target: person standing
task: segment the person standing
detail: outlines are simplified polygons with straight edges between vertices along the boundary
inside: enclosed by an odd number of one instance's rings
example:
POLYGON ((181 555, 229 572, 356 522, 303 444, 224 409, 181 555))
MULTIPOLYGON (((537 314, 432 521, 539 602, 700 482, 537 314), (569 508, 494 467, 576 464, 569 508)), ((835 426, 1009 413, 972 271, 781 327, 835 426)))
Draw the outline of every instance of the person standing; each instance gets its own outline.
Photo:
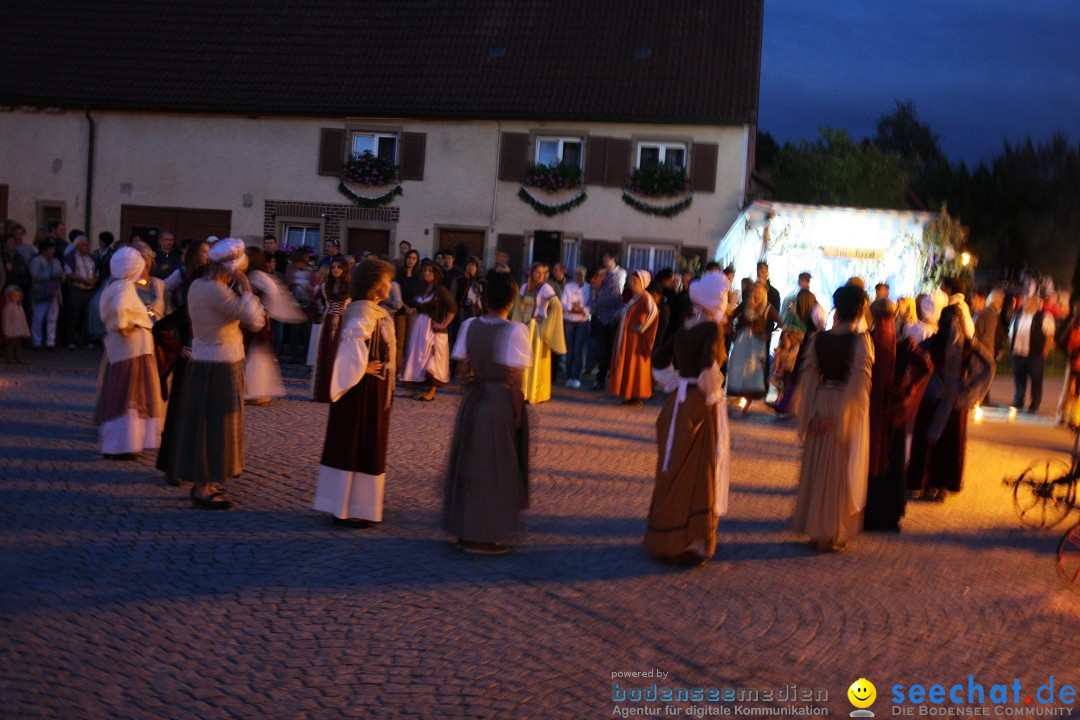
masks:
MULTIPOLYGON (((286 283, 305 316, 309 316, 312 302, 312 280, 315 274, 310 265, 310 256, 307 247, 299 247, 290 254, 290 264, 286 272, 286 283)), ((302 322, 286 324, 284 331, 283 348, 288 348, 289 361, 295 364, 302 364, 306 363, 307 349, 311 334, 311 321, 307 318, 302 322)))
POLYGON ((1024 301, 1022 312, 1016 314, 1012 321, 1011 334, 1012 363, 1015 389, 1012 406, 1023 410, 1029 380, 1031 384, 1030 403, 1025 411, 1030 414, 1037 414, 1042 397, 1045 360, 1053 346, 1055 323, 1052 315, 1042 309, 1042 300, 1036 295, 1029 295, 1024 301))
POLYGON ((138 452, 159 447, 163 409, 152 332, 153 321, 143 300, 138 296, 136 284, 146 273, 145 260, 136 248, 124 247, 111 257, 111 279, 101 296, 101 316, 106 328, 105 345, 105 365, 94 417, 95 424, 99 426, 99 437, 102 453, 108 459, 133 460, 138 452))
POLYGON ((441 283, 440 270, 434 262, 425 259, 418 278, 422 284, 411 300, 415 312, 406 353, 406 363, 402 378, 404 382, 427 387, 424 392, 412 394, 412 398, 424 401, 433 401, 438 387, 450 381, 448 329, 457 311, 457 307, 452 295, 441 283))
POLYGON ((203 509, 226 510, 233 506, 224 486, 243 470, 244 439, 243 430, 244 349, 241 325, 252 331, 260 329, 264 321, 264 312, 243 271, 244 241, 225 237, 213 244, 209 252, 210 266, 204 277, 191 283, 187 299, 193 337, 191 357, 186 369, 185 390, 181 399, 181 426, 173 476, 193 483, 191 499, 194 506, 203 509))
MULTIPOLYGON (((747 298, 737 307, 734 314, 735 325, 735 339, 732 344, 729 368, 727 394, 744 398, 748 401, 764 398, 767 392, 768 350, 768 340, 780 321, 779 314, 769 301, 766 285, 760 281, 751 285, 747 298)), ((744 410, 750 408, 748 402, 744 410)))
POLYGON ((795 304, 799 294, 804 290, 809 292, 810 285, 812 277, 810 273, 803 271, 798 276, 798 286, 795 292, 784 298, 781 304, 780 316, 781 318, 781 326, 783 329, 794 328, 806 334, 807 328, 801 325, 801 321, 797 313, 795 304))
POLYGON ((370 257, 356 267, 350 280, 349 303, 342 316, 338 347, 333 362, 329 390, 331 402, 313 504, 314 509, 330 514, 336 524, 354 528, 365 528, 382 521, 386 473, 386 462, 395 375, 394 361, 396 350, 394 318, 380 305, 389 297, 394 271, 392 264, 370 257))
POLYGON ((88 343, 88 326, 90 302, 98 281, 98 269, 89 249, 89 239, 84 235, 79 235, 74 242, 75 251, 69 254, 66 260, 67 272, 68 338, 69 348, 82 347, 88 343))
MULTIPOLYGON (((992 384, 997 364, 1004 357, 1004 340, 1006 335, 1005 328, 1001 315, 1004 304, 1004 292, 1000 289, 993 289, 986 298, 984 308, 975 308, 974 325, 975 325, 974 336, 995 360, 991 367, 990 383, 992 384)), ((981 399, 981 405, 992 406, 989 389, 985 397, 981 399)))
POLYGON ((155 258, 154 276, 163 280, 168 277, 183 265, 183 254, 175 245, 174 235, 168 231, 162 231, 158 238, 158 248, 155 258))
POLYGON ((702 565, 715 553, 717 522, 728 510, 730 462, 730 437, 720 368, 724 361, 725 349, 722 328, 716 319, 724 316, 729 284, 724 274, 707 274, 689 286, 692 314, 669 341, 656 351, 655 373, 669 397, 656 422, 658 453, 654 488, 649 508, 644 543, 649 555, 678 564, 702 565))
POLYGON ((533 356, 532 362, 525 372, 525 389, 526 403, 537 404, 550 400, 552 388, 552 355, 566 353, 562 306, 551 285, 546 282, 548 269, 545 264, 537 262, 531 268, 527 284, 521 288, 510 314, 510 321, 522 323, 527 327, 533 356))
POLYGON ((1057 422, 1074 430, 1080 427, 1080 301, 1074 301, 1072 314, 1063 327, 1059 344, 1066 354, 1066 375, 1057 410, 1057 422))
POLYGON ((321 320, 317 352, 312 377, 312 397, 315 402, 331 403, 330 386, 342 317, 345 309, 349 302, 350 272, 349 264, 340 256, 331 263, 327 277, 316 289, 315 293, 317 305, 322 305, 324 309, 321 320))
POLYGON ((592 390, 605 390, 607 386, 607 378, 618 329, 619 318, 618 314, 622 307, 622 295, 627 276, 626 271, 617 264, 617 256, 605 251, 603 258, 603 283, 593 297, 593 314, 598 340, 598 370, 592 390))
POLYGON ((317 262, 316 270, 321 270, 325 268, 329 268, 333 261, 341 256, 340 247, 340 243, 336 240, 328 240, 324 245, 325 255, 317 262))
POLYGON ((484 316, 467 320, 462 326, 453 353, 466 387, 455 420, 447 471, 444 482, 441 525, 465 552, 495 555, 509 553, 518 534, 520 513, 529 506, 529 422, 523 394, 523 374, 534 362, 528 331, 522 323, 508 321, 507 317, 518 293, 516 282, 510 274, 494 270, 488 273, 483 289, 484 316))
POLYGON ((33 305, 33 316, 31 326, 32 347, 37 348, 54 349, 57 341, 57 325, 59 316, 61 284, 65 277, 62 265, 59 259, 55 257, 57 246, 51 239, 43 239, 39 245, 39 254, 32 258, 29 265, 32 284, 31 297, 33 305))
POLYGON ((591 287, 585 280, 587 272, 585 266, 578 266, 575 270, 574 279, 567 283, 561 298, 561 303, 564 309, 564 334, 568 350, 566 355, 567 365, 567 376, 566 387, 571 388, 579 388, 590 330, 590 317, 589 304, 591 287))
POLYGON ((630 276, 630 289, 633 295, 620 314, 619 328, 613 353, 609 387, 610 392, 623 400, 623 404, 638 407, 642 406, 644 400, 652 397, 651 356, 658 331, 659 310, 652 296, 647 290, 651 282, 651 274, 644 270, 635 270, 630 276))
MULTIPOLYGON (((415 300, 420 288, 420 256, 418 251, 412 250, 410 245, 400 258, 396 267, 396 274, 395 281, 399 286, 404 304, 395 316, 395 327, 397 347, 396 366, 399 372, 404 372, 406 347, 415 319, 415 300)), ((404 240, 398 247, 403 248, 409 243, 404 240)))
POLYGON ((253 292, 265 310, 264 324, 257 332, 242 328, 245 347, 245 403, 251 405, 265 405, 286 394, 277 360, 272 347, 271 319, 276 315, 294 320, 301 319, 302 315, 292 296, 269 269, 268 265, 273 259, 273 254, 250 245, 245 250, 247 261, 246 273, 253 292))
POLYGON ((812 549, 823 552, 844 550, 848 540, 861 531, 869 465, 869 413, 871 374, 874 357, 873 346, 868 334, 855 332, 866 302, 865 290, 847 284, 834 292, 835 320, 833 329, 812 335, 800 377, 799 436, 804 443, 794 525, 796 533, 810 536, 812 549))

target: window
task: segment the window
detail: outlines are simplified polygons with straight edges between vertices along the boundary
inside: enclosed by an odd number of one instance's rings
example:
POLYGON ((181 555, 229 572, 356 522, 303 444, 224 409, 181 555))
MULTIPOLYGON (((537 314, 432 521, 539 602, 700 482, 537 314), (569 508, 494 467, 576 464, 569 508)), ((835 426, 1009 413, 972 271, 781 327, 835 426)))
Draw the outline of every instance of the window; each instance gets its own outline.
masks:
POLYGON ((47 228, 50 221, 59 221, 65 224, 66 207, 66 203, 62 201, 56 201, 38 200, 36 203, 36 213, 37 227, 47 228))
POLYGON ((580 137, 541 137, 536 139, 536 146, 535 163, 542 165, 553 165, 561 163, 565 163, 578 168, 582 168, 583 143, 580 137))
POLYGON ((351 151, 353 155, 359 155, 367 152, 397 165, 397 147, 398 139, 396 134, 387 134, 367 132, 354 132, 352 136, 352 146, 351 151))
POLYGON ((637 168, 664 164, 670 167, 686 168, 686 161, 687 149, 684 143, 640 143, 638 147, 637 168))
POLYGON ((644 269, 655 275, 659 271, 665 269, 674 269, 675 263, 676 247, 671 245, 657 245, 631 244, 628 249, 627 269, 632 270, 644 269))
POLYGON ((562 245, 562 263, 568 275, 572 277, 575 269, 579 263, 579 240, 576 238, 570 238, 564 237, 562 245))
POLYGON ((322 250, 320 241, 321 235, 321 229, 318 225, 313 226, 301 225, 286 225, 282 234, 284 237, 284 244, 291 248, 296 249, 302 246, 310 248, 315 253, 321 256, 322 250))

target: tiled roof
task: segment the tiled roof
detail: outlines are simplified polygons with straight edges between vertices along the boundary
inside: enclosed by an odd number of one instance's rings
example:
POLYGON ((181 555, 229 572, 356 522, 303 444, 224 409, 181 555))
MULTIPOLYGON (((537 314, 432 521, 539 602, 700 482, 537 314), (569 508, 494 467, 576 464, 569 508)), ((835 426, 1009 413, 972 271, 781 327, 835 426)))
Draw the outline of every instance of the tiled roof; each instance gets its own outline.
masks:
POLYGON ((354 116, 593 120, 687 123, 756 122, 764 0, 259 0, 25 0, 0 4, 0 26, 5 28, 5 48, 0 57, 0 104, 173 111, 354 116))

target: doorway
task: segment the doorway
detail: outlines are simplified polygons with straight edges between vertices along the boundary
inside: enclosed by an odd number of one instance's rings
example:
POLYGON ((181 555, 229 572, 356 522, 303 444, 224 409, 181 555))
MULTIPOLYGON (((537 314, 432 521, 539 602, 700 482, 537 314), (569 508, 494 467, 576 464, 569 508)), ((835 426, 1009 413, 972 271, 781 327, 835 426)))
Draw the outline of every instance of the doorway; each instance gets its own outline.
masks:
POLYGON ((365 251, 377 255, 389 255, 391 231, 387 229, 355 228, 348 228, 344 251, 346 255, 351 255, 358 260, 365 251))
POLYGON ((483 261, 484 257, 484 242, 486 233, 482 230, 467 230, 438 228, 438 251, 448 250, 455 255, 455 265, 463 267, 466 257, 475 256, 483 261))
POLYGON ((231 211, 208 209, 121 205, 121 239, 130 238, 133 232, 138 231, 139 236, 156 249, 156 240, 161 231, 170 231, 179 244, 188 239, 203 240, 212 235, 223 238, 231 235, 231 211))

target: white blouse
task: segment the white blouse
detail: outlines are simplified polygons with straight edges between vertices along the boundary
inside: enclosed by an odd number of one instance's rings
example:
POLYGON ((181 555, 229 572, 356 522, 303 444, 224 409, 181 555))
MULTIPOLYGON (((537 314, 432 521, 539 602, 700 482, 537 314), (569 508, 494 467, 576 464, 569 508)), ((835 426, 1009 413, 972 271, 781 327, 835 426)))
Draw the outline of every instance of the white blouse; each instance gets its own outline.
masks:
POLYGON ((487 325, 503 325, 495 351, 495 363, 514 368, 526 368, 532 366, 532 354, 528 329, 526 325, 486 315, 478 318, 471 318, 465 321, 459 330, 452 356, 455 360, 468 360, 468 354, 466 342, 470 326, 475 322, 481 322, 487 325))

